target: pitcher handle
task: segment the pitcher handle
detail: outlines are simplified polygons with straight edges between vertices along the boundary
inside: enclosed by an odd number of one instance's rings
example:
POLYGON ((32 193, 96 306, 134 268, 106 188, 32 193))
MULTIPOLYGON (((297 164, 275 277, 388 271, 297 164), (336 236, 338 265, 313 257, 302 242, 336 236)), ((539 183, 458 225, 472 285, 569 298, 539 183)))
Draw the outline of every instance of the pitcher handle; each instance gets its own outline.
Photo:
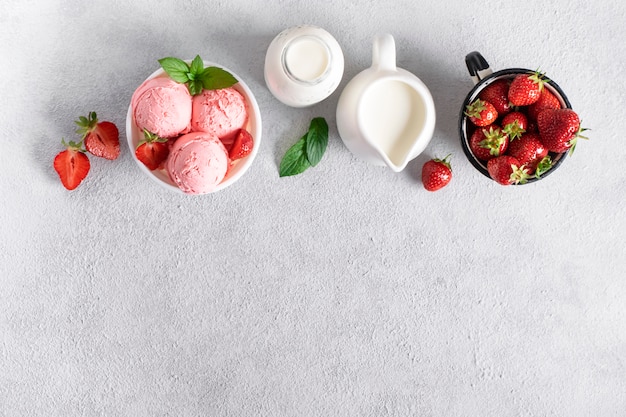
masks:
POLYGON ((372 67, 378 70, 396 70, 396 54, 395 41, 392 35, 388 34, 376 34, 373 44, 372 61, 372 67))
POLYGON ((465 60, 467 68, 472 79, 475 85, 479 82, 484 78, 493 73, 493 72, 485 58, 477 51, 473 51, 466 55, 465 60))

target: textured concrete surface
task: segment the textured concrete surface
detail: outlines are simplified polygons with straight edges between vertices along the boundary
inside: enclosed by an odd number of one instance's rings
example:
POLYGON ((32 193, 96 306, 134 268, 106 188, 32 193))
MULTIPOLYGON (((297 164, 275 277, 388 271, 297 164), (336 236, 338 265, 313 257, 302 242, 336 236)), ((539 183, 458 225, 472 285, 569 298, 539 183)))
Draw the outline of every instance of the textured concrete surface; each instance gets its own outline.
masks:
POLYGON ((0 155, 0 416, 622 416, 626 415, 626 302, 624 134, 626 5, 620 0, 592 3, 578 0, 507 2, 483 11, 473 2, 360 1, 310 2, 91 1, 2 2, 0 18, 0 73, 2 148, 0 155), (255 163, 241 182, 215 195, 188 198, 160 188, 141 173, 127 149, 113 162, 93 158, 90 177, 74 192, 63 190, 51 165, 62 138, 74 138, 73 120, 92 110, 123 128, 131 93, 164 56, 191 57, 197 55, 227 66, 244 78, 257 96, 263 118, 263 143, 255 163), (309 109, 291 109, 277 102, 264 85, 262 66, 270 39, 287 26, 314 23, 333 33, 345 51, 346 70, 342 85, 369 64, 371 38, 379 31, 395 35, 399 65, 417 74, 432 90, 438 117, 435 135, 427 150, 399 175, 354 159, 337 136, 334 113, 338 94, 309 109), (460 104, 471 86, 462 58, 471 50, 480 50, 495 69, 513 67, 541 68, 565 90, 591 136, 559 170, 540 183, 516 188, 502 188, 478 174, 463 156, 456 132, 460 104), (278 161, 316 115, 326 117, 330 126, 330 145, 321 163, 298 177, 278 178, 278 161), (454 182, 434 195, 423 190, 418 173, 426 158, 453 153, 454 182))

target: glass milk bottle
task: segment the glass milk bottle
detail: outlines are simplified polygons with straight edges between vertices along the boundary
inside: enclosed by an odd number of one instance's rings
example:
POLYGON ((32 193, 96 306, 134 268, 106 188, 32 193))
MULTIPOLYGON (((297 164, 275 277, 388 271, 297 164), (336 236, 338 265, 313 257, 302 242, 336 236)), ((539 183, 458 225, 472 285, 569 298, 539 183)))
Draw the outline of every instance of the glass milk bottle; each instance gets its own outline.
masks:
POLYGON ((310 25, 301 25, 286 29, 275 37, 268 48, 265 61, 264 74, 267 86, 271 93, 281 102, 292 107, 306 107, 321 102, 333 93, 342 79, 344 68, 344 60, 342 51, 335 38, 322 28, 310 25))

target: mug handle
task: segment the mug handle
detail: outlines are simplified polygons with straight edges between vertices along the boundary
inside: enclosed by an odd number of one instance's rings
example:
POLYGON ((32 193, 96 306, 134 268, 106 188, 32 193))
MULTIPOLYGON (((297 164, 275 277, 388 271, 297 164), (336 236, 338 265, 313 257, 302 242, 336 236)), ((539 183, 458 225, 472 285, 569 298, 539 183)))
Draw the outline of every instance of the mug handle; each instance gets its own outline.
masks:
POLYGON ((376 34, 373 44, 372 59, 372 67, 378 70, 396 70, 396 54, 395 41, 392 35, 388 34, 376 34))
POLYGON ((478 51, 473 51, 466 55, 465 60, 467 68, 472 79, 475 85, 479 83, 482 79, 493 73, 493 72, 488 63, 482 55, 478 51))

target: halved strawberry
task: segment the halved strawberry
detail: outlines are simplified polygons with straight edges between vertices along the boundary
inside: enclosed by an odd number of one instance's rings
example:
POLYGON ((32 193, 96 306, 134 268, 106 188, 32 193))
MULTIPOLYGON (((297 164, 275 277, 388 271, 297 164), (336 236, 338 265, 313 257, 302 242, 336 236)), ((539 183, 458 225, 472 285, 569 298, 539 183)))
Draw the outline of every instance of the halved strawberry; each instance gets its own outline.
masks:
POLYGON ((82 147, 82 142, 76 143, 71 140, 68 144, 62 139, 62 144, 68 148, 55 156, 53 164, 55 170, 58 174, 64 187, 69 190, 75 190, 87 175, 90 169, 90 162, 82 147))
POLYGON ((545 81, 543 74, 537 72, 530 74, 520 74, 515 77, 511 83, 508 93, 509 101, 515 106, 526 106, 534 103, 538 101, 542 90, 543 90, 545 81))
POLYGON ((251 134, 245 129, 240 129, 240 130, 230 150, 229 154, 230 160, 235 160, 240 159, 250 154, 252 150, 254 145, 254 141, 251 134))
POLYGON ((76 132, 81 135, 87 151, 96 156, 112 160, 116 159, 120 154, 119 131, 114 123, 106 121, 99 122, 95 112, 90 112, 88 117, 80 116, 76 123, 79 127, 76 132))
POLYGON ((159 137, 159 136, 144 129, 144 139, 138 145, 135 151, 135 155, 139 161, 141 161, 148 169, 152 170, 161 169, 169 154, 170 148, 168 143, 168 139, 159 137))
POLYGON ((490 103, 484 100, 477 99, 466 106, 465 114, 474 125, 482 127, 487 126, 493 123, 498 117, 498 113, 494 106, 490 103))

